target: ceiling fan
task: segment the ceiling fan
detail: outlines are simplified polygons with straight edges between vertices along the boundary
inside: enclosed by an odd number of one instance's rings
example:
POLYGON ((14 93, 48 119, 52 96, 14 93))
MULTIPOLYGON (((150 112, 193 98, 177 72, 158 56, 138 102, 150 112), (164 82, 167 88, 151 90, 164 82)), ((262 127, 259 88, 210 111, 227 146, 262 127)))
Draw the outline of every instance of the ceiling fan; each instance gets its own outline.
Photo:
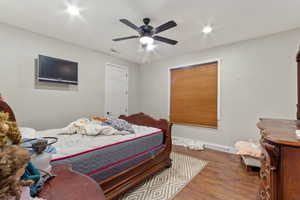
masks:
POLYGON ((127 37, 117 38, 113 39, 113 41, 120 41, 130 39, 140 38, 140 43, 143 45, 149 45, 153 44, 154 40, 166 43, 171 45, 175 45, 179 42, 175 40, 174 40, 164 37, 156 35, 157 34, 177 26, 176 22, 172 20, 159 26, 155 28, 150 25, 149 26, 150 20, 149 18, 144 18, 143 21, 144 23, 145 24, 139 27, 134 24, 128 20, 126 19, 120 19, 120 23, 121 22, 133 29, 137 31, 139 35, 136 35, 127 37))

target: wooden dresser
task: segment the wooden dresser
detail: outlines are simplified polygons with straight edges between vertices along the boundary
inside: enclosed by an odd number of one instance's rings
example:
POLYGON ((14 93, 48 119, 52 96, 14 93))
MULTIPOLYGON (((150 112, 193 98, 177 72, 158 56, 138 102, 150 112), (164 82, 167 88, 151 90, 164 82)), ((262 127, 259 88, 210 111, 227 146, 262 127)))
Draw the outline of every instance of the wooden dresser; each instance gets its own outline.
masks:
POLYGON ((262 165, 260 174, 261 180, 261 184, 258 196, 258 200, 300 200, 300 140, 297 138, 295 133, 296 129, 300 129, 300 120, 287 120, 265 119, 261 119, 257 125, 261 132, 261 144, 263 148, 262 165))

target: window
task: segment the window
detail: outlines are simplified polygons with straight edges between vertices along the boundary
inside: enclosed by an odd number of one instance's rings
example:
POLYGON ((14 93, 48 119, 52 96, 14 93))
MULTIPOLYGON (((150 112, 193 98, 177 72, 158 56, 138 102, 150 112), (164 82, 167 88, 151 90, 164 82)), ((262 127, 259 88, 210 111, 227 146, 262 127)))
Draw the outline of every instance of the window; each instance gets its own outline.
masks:
POLYGON ((209 63, 174 69, 170 70, 171 79, 170 118, 171 122, 177 124, 190 125, 203 126, 208 127, 217 128, 218 116, 218 65, 217 61, 212 63, 209 63))

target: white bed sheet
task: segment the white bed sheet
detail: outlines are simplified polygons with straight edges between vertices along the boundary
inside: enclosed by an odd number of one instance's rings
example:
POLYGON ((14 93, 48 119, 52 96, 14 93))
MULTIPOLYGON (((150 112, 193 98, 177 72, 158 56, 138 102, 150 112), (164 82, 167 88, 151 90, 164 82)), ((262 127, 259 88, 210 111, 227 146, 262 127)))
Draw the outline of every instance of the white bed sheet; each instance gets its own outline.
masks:
POLYGON ((65 133, 65 129, 52 129, 41 131, 37 131, 37 136, 44 137, 58 137, 58 142, 53 145, 56 149, 57 153, 53 155, 53 159, 71 155, 75 154, 95 148, 101 147, 120 142, 144 136, 153 133, 160 131, 161 130, 156 128, 150 127, 132 125, 135 132, 134 134, 124 135, 118 135, 106 136, 102 135, 96 136, 88 136, 79 134, 71 135, 61 135, 61 133, 65 133))

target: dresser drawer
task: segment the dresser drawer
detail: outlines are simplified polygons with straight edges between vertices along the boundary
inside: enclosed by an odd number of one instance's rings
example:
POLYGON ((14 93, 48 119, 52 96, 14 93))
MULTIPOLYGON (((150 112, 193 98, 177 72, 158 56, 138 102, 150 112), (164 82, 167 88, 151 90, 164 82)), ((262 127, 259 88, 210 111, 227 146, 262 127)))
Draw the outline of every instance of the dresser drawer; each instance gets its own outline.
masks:
POLYGON ((282 159, 282 166, 281 171, 282 177, 281 179, 282 195, 281 195, 283 200, 299 200, 300 198, 300 149, 299 147, 283 146, 281 151, 282 159))

